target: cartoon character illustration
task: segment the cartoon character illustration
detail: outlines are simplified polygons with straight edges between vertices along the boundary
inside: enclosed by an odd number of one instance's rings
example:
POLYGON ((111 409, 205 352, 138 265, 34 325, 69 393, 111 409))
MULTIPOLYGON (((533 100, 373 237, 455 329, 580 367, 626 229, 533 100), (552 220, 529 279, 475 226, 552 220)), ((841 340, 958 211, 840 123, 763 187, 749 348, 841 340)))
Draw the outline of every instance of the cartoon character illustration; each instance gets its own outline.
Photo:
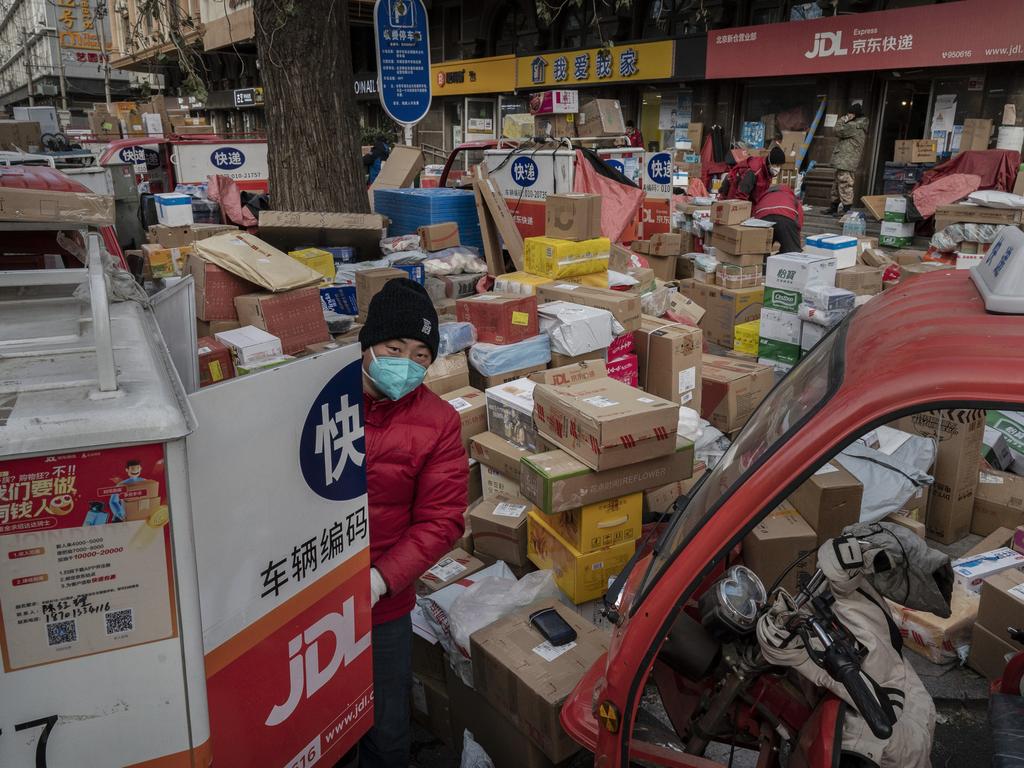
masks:
POLYGON ((84 519, 83 526, 105 525, 108 521, 108 514, 102 501, 92 501, 89 506, 89 510, 86 514, 84 519))
POLYGON ((125 470, 127 477, 118 481, 117 485, 127 485, 142 482, 146 479, 142 477, 142 465, 140 461, 136 459, 129 459, 125 465, 125 470))

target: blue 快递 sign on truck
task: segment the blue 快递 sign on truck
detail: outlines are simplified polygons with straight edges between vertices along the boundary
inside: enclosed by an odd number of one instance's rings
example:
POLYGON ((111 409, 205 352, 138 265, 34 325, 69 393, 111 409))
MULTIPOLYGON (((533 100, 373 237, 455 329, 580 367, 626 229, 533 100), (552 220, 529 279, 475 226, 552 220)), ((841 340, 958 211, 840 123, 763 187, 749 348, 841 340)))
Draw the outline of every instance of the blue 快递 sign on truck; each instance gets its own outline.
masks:
POLYGON ((415 124, 427 114, 431 103, 431 79, 427 11, 422 0, 376 0, 374 14, 378 68, 378 88, 381 104, 388 115, 398 123, 408 126, 415 124))

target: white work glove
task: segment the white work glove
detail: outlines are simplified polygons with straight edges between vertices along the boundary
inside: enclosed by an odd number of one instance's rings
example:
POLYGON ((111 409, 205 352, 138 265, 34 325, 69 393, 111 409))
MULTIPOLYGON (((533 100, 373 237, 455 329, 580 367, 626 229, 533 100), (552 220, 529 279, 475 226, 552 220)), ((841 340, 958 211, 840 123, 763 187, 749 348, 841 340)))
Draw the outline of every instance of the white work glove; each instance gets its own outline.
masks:
POLYGON ((376 569, 371 567, 370 572, 371 607, 375 606, 381 597, 387 593, 388 587, 380 573, 376 569))

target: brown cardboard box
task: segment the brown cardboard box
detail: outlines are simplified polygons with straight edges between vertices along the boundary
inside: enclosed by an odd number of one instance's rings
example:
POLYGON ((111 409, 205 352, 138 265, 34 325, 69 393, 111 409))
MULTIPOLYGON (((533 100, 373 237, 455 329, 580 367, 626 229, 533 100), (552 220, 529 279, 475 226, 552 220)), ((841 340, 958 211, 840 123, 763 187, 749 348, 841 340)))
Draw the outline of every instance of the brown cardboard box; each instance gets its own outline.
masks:
POLYGON ((534 507, 530 502, 519 497, 499 496, 482 499, 470 508, 469 513, 473 534, 474 546, 476 551, 504 561, 512 565, 523 566, 529 562, 527 558, 527 512, 534 507))
POLYGON ((558 762, 575 754, 579 748, 563 729, 559 718, 562 705, 581 678, 607 649, 607 636, 593 625, 556 600, 539 602, 513 613, 474 633, 470 638, 474 686, 506 717, 518 723, 521 730, 554 761, 558 762), (552 648, 530 623, 530 616, 537 610, 552 607, 577 633, 575 644, 552 648))
POLYGON ((413 719, 436 737, 448 744, 452 744, 451 709, 447 688, 443 679, 439 681, 429 677, 422 677, 414 672, 412 683, 411 695, 413 719))
POLYGON ((926 538, 926 528, 923 522, 921 522, 901 512, 897 512, 886 517, 883 522, 891 523, 906 528, 922 539, 926 538))
POLYGON ((159 244, 165 247, 182 247, 191 245, 196 242, 217 235, 238 230, 234 225, 229 225, 194 223, 195 224, 181 226, 151 225, 147 231, 147 242, 159 244))
POLYGON ((651 394, 700 411, 703 334, 700 329, 676 325, 656 318, 645 316, 640 329, 634 333, 638 360, 640 388, 651 394))
POLYGON ((548 114, 546 115, 535 115, 534 120, 534 136, 545 136, 555 138, 576 138, 577 134, 577 114, 548 114))
POLYGON ((877 248, 869 248, 860 253, 859 259, 861 263, 867 266, 885 269, 890 265, 894 263, 894 259, 889 256, 885 251, 877 248))
POLYGON ((431 594, 445 587, 482 569, 483 563, 463 550, 456 548, 443 557, 423 574, 416 582, 416 592, 420 595, 431 594))
POLYGON ((676 256, 681 254, 684 242, 682 233, 655 233, 650 239, 650 248, 649 255, 654 256, 676 256))
POLYGON ((947 618, 941 618, 927 612, 908 609, 888 599, 887 602, 892 611, 893 617, 908 648, 934 662, 941 664, 959 660, 959 650, 970 643, 972 629, 977 618, 979 603, 978 595, 954 584, 951 603, 951 615, 947 618))
POLYGON ((640 296, 607 289, 595 288, 564 282, 556 282, 537 287, 537 296, 540 302, 559 301, 566 301, 611 312, 614 318, 628 331, 634 331, 639 327, 642 310, 640 296))
POLYGON ((199 365, 200 387, 206 386, 224 380, 233 378, 235 374, 231 351, 228 347, 212 336, 198 338, 197 344, 199 365))
POLYGON ((1017 570, 1008 570, 990 576, 984 580, 981 588, 979 609, 977 623, 994 632, 999 632, 1005 640, 1019 650, 1024 650, 1024 645, 1011 641, 1006 632, 1008 626, 1024 627, 1024 572, 1017 570))
POLYGON ((630 245, 630 249, 637 254, 645 255, 649 255, 651 251, 651 240, 634 240, 630 245))
POLYGON ((588 99, 581 104, 578 122, 578 135, 582 137, 621 136, 627 133, 621 107, 619 101, 614 99, 588 99))
POLYGON ((960 141, 959 152, 970 151, 983 151, 988 149, 992 132, 993 123, 992 119, 984 119, 966 118, 964 122, 963 130, 960 141))
POLYGON ((749 418, 753 411, 774 385, 774 370, 769 366, 732 358, 704 354, 702 358, 701 385, 702 389, 700 414, 719 430, 728 433, 741 428, 749 418))
POLYGON ((241 324, 237 320, 219 320, 209 321, 197 320, 197 338, 212 337, 221 332, 240 328, 241 324))
POLYGON ((455 247, 460 245, 459 230, 457 222, 446 222, 424 226, 420 226, 417 231, 420 238, 422 251, 433 252, 455 247))
POLYGON ((732 289, 695 284, 687 293, 694 301, 704 307, 706 312, 700 324, 706 340, 731 350, 734 345, 734 329, 736 325, 760 318, 763 301, 764 289, 759 287, 732 289))
POLYGON ((667 400, 647 396, 644 392, 609 378, 600 378, 592 381, 560 386, 537 385, 534 391, 534 417, 539 432, 594 470, 606 470, 674 452, 679 406, 667 400))
MULTIPOLYGON (((757 525, 744 540, 742 546, 744 563, 756 573, 767 588, 799 557, 818 548, 818 541, 814 530, 788 503, 784 502, 757 525)), ((792 595, 798 591, 800 574, 813 575, 816 569, 816 557, 812 555, 791 571, 780 584, 792 595)))
POLYGON ((188 259, 193 253, 193 248, 189 246, 167 248, 157 244, 143 243, 141 249, 144 260, 144 277, 160 279, 176 276, 181 276, 184 272, 188 259))
POLYGON ((355 248, 358 260, 375 259, 380 253, 380 244, 387 222, 386 218, 378 214, 332 213, 279 211, 261 211, 259 217, 259 228, 260 236, 276 247, 286 251, 312 246, 319 247, 346 246, 355 248))
POLYGON ((380 172, 370 187, 370 199, 372 208, 373 196, 373 191, 377 189, 393 189, 410 187, 424 167, 424 155, 421 148, 401 145, 395 145, 391 150, 389 157, 382 165, 380 172))
POLYGON ((732 254, 719 250, 716 253, 716 259, 722 264, 743 268, 760 267, 764 266, 766 255, 761 253, 751 254, 732 254))
POLYGON ((468 453, 471 438, 487 430, 486 407, 484 393, 471 387, 463 387, 441 395, 442 399, 449 403, 459 415, 461 424, 461 435, 463 446, 468 453))
POLYGON ((678 270, 678 264, 681 259, 679 255, 672 255, 664 256, 652 254, 646 257, 657 279, 667 282, 673 281, 678 270))
POLYGON ((740 224, 751 217, 752 206, 749 201, 733 200, 724 200, 713 203, 711 207, 711 219, 714 224, 719 225, 731 225, 740 224))
POLYGON ((565 384, 573 384, 607 376, 606 364, 603 359, 589 359, 563 366, 556 367, 530 374, 528 378, 537 383, 557 386, 565 384))
POLYGON ((991 469, 982 469, 979 474, 979 480, 976 490, 971 528, 971 532, 980 535, 986 535, 1001 527, 1012 529, 1024 524, 1024 477, 1014 474, 991 469))
POLYGON ((546 216, 545 236, 567 240, 580 241, 601 237, 601 196, 594 194, 575 193, 567 194, 548 195, 545 202, 546 216))
MULTIPOLYGON (((22 120, 0 120, 0 150, 30 152, 41 145, 41 127, 39 122, 22 120)), ((112 132, 117 133, 116 122, 112 127, 112 132)))
POLYGON ((984 554, 1009 546, 1014 532, 1007 528, 999 528, 981 540, 966 552, 962 557, 975 557, 979 555, 984 554))
POLYGON ((830 462, 809 478, 788 497, 788 501, 817 533, 817 544, 822 544, 828 539, 839 536, 844 528, 859 521, 864 486, 850 473, 836 462, 830 462))
POLYGON ((434 394, 441 395, 470 386, 469 367, 465 351, 461 351, 451 355, 440 357, 428 368, 423 382, 434 394))
POLYGON ((584 362, 591 361, 596 361, 607 362, 608 349, 598 349, 575 356, 567 356, 553 351, 551 355, 551 360, 548 365, 548 370, 577 365, 584 362))
POLYGON ((710 245, 731 254, 767 254, 772 250, 773 234, 774 230, 769 227, 753 227, 737 225, 716 225, 712 231, 710 245))
POLYGON ((922 140, 896 140, 894 150, 894 162, 907 164, 926 163, 935 163, 937 159, 937 145, 935 141, 930 139, 922 140))
POLYGON ((470 470, 468 485, 468 490, 467 503, 471 504, 482 497, 482 467, 480 463, 473 460, 469 460, 470 470))
POLYGON ((669 303, 669 307, 670 311, 677 315, 688 319, 695 324, 699 324, 706 312, 704 308, 688 296, 678 292, 670 296, 669 303))
POLYGON ((978 482, 981 443, 985 424, 985 411, 958 409, 925 412, 905 417, 898 422, 896 427, 908 432, 938 440, 938 450, 933 474, 935 481, 932 486, 927 523, 929 537, 946 544, 957 542, 969 533, 972 520, 975 492, 978 482))
POLYGON ((483 495, 483 499, 492 499, 498 497, 515 497, 519 495, 518 476, 506 476, 486 465, 481 465, 481 472, 483 495))
POLYGON ((549 515, 543 515, 543 521, 579 554, 586 554, 640 539, 642 530, 643 504, 643 493, 634 493, 628 495, 549 515))
POLYGON ((492 387, 498 386, 521 378, 525 378, 533 373, 545 370, 546 365, 529 366, 525 368, 489 376, 485 376, 470 365, 469 370, 470 385, 484 391, 492 387))
POLYGON ((935 214, 937 232, 940 224, 947 225, 951 223, 970 223, 1008 225, 1016 225, 1021 223, 1024 213, 1021 209, 1001 208, 994 208, 964 203, 937 206, 935 214))
POLYGON ((90 224, 101 226, 114 224, 114 197, 90 193, 30 189, 10 186, 0 188, 0 220, 27 222, 44 222, 90 224))
POLYGON ((680 438, 674 453, 616 469, 597 473, 564 451, 556 450, 525 457, 521 460, 520 487, 521 494, 531 500, 544 514, 553 514, 689 478, 693 473, 693 444, 680 438))
POLYGON ((408 274, 402 270, 391 268, 376 268, 356 272, 356 295, 360 322, 364 322, 371 300, 383 287, 389 280, 408 278, 408 274))
POLYGON ((949 265, 938 263, 924 262, 915 264, 901 265, 899 281, 900 283, 917 275, 926 274, 939 271, 948 270, 954 268, 949 265))
POLYGON ((452 322, 456 321, 456 300, 447 298, 433 302, 433 304, 438 316, 439 322, 452 322))
POLYGON ((970 667, 992 682, 1001 678, 1005 670, 1008 656, 1018 652, 1022 649, 1010 643, 1008 636, 1005 632, 998 634, 979 623, 973 626, 969 656, 967 662, 970 667))
POLYGON ((672 506, 680 496, 688 495, 699 480, 706 472, 706 465, 700 461, 694 468, 693 475, 689 478, 650 488, 644 490, 645 511, 654 514, 667 514, 671 512, 672 506))
POLYGON ((446 676, 445 671, 448 666, 444 649, 440 642, 431 643, 414 632, 412 646, 412 670, 420 679, 429 678, 444 685, 446 676))
POLYGON ((252 325, 280 338, 284 354, 293 355, 304 351, 308 345, 331 340, 323 313, 317 287, 313 286, 279 293, 256 293, 237 296, 234 301, 241 325, 252 325))
POLYGON ((197 318, 205 321, 237 319, 237 311, 234 304, 235 297, 259 291, 258 286, 206 260, 199 254, 193 253, 186 263, 186 274, 192 275, 194 282, 196 309, 197 318))
POLYGON ((875 295, 882 292, 882 278, 884 270, 880 267, 870 267, 862 264, 858 264, 853 266, 837 271, 835 282, 836 287, 848 290, 858 295, 875 295))
POLYGON ((521 459, 532 455, 529 451, 516 445, 493 433, 487 431, 474 435, 470 440, 469 454, 472 458, 504 475, 517 481, 519 480, 521 459))
POLYGON ((471 323, 475 328, 478 342, 503 345, 515 343, 539 335, 538 307, 537 297, 529 295, 524 296, 508 294, 485 293, 458 299, 456 303, 456 313, 459 321, 471 323))
POLYGON ((914 249, 901 249, 890 255, 897 264, 903 266, 916 265, 921 263, 922 259, 926 252, 914 249))

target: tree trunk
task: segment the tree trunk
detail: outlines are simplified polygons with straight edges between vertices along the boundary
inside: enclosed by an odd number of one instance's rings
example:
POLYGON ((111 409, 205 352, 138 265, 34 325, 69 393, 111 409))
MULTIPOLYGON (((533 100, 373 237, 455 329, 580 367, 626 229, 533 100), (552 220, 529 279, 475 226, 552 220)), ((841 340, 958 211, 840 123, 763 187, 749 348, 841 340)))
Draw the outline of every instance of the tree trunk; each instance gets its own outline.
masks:
POLYGON ((325 212, 369 212, 353 83, 350 31, 347 0, 254 0, 256 38, 264 90, 269 161, 271 205, 276 210, 325 212))

